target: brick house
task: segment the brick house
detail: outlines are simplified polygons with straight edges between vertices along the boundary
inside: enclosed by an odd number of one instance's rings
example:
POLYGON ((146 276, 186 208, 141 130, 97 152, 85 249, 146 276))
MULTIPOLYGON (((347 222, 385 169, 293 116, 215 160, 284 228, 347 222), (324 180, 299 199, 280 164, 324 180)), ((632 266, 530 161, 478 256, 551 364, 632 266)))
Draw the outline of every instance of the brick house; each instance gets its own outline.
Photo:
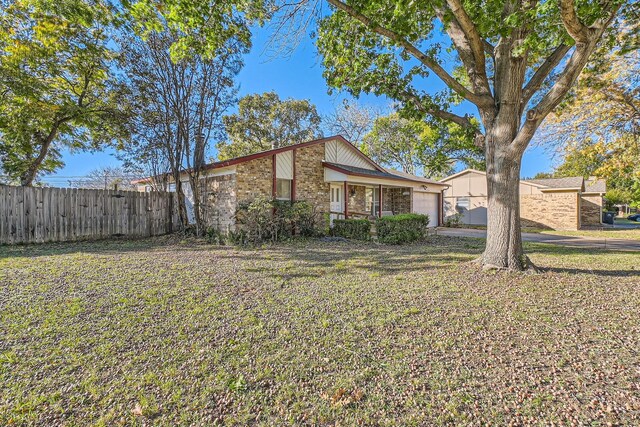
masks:
MULTIPOLYGON (((582 227, 600 226, 602 218, 603 196, 606 191, 605 181, 592 178, 586 180, 582 177, 568 177, 566 178, 520 180, 520 211, 522 226, 527 227, 563 230, 576 230, 582 227)), ((460 213, 462 223, 472 225, 487 225, 487 188, 485 172, 468 169, 450 176, 440 181, 450 186, 444 191, 443 202, 444 217, 460 213)))
MULTIPOLYGON (((204 208, 207 225, 223 231, 233 230, 235 226, 235 214, 239 205, 259 197, 293 201, 304 200, 314 205, 319 212, 329 215, 331 219, 378 216, 415 212, 429 215, 429 226, 438 226, 441 221, 442 192, 448 185, 436 181, 384 168, 376 163, 341 136, 334 136, 209 164, 205 168, 202 179, 205 198, 204 208)), ((149 178, 135 182, 141 191, 148 190, 149 178)), ((187 199, 191 193, 186 176, 183 182, 187 199)))

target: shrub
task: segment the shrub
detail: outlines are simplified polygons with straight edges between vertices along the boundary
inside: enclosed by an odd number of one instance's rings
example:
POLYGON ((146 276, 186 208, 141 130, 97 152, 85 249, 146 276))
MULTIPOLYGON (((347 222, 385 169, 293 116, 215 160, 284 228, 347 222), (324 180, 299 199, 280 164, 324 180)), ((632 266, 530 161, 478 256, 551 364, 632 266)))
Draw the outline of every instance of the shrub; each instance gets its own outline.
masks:
POLYGON ((365 240, 370 240, 371 222, 366 219, 335 219, 333 222, 333 226, 331 230, 332 235, 350 239, 365 240))
POLYGON ((320 233, 321 217, 314 206, 305 201, 295 201, 295 202, 272 200, 263 197, 259 197, 249 202, 240 204, 236 214, 237 231, 230 238, 238 244, 258 244, 264 242, 274 242, 291 237, 294 233, 307 237, 315 236, 320 233))
POLYGON ((376 222, 378 241, 382 243, 393 244, 399 244, 413 242, 422 239, 426 236, 429 220, 428 215, 414 214, 402 214, 398 215, 378 218, 376 222))
POLYGON ((461 213, 456 213, 445 218, 444 221, 444 226, 447 227, 459 227, 461 223, 462 217, 461 213))

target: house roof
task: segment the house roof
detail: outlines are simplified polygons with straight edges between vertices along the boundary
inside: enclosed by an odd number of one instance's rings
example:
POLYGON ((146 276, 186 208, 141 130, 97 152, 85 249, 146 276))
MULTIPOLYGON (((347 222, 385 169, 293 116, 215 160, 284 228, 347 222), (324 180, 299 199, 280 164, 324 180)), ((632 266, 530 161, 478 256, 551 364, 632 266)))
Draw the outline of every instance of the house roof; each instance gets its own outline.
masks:
POLYGON ((541 186, 542 187, 541 191, 548 190, 582 190, 584 181, 583 177, 567 177, 563 178, 535 179, 524 180, 523 182, 525 182, 541 186))
POLYGON ((385 169, 383 171, 367 169, 354 166, 340 164, 328 162, 323 162, 323 166, 344 173, 348 175, 369 177, 376 178, 407 181, 417 182, 442 186, 446 186, 446 184, 426 178, 416 176, 391 169, 385 169))
POLYGON ((597 193, 602 194, 606 193, 606 182, 604 179, 590 178, 587 180, 585 180, 585 193, 597 193))
POLYGON ((466 169, 462 171, 441 179, 440 182, 444 182, 450 180, 468 173, 477 173, 482 175, 486 175, 486 172, 474 169, 466 169))
MULTIPOLYGON (((385 172, 385 169, 371 159, 342 136, 340 135, 334 135, 284 147, 264 151, 221 161, 210 163, 204 166, 202 170, 208 170, 231 166, 256 159, 267 157, 280 153, 327 142, 329 141, 336 140, 343 142, 348 147, 353 150, 368 163, 378 171, 385 172)), ((131 182, 135 184, 148 181, 151 177, 140 179, 131 182)))

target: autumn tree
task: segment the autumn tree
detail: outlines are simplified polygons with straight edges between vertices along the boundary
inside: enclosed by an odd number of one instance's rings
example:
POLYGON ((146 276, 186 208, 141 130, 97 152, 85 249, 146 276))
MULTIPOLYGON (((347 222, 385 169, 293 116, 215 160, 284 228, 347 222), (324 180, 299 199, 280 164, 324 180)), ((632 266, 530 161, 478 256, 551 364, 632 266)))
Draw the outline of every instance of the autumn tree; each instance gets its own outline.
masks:
MULTIPOLYGON (((433 116, 476 131, 476 141, 485 151, 488 193, 488 218, 486 248, 480 260, 485 268, 520 270, 530 265, 523 251, 520 229, 519 196, 519 179, 522 156, 545 117, 559 104, 570 89, 620 10, 623 1, 600 2, 592 0, 514 1, 447 0, 432 2, 402 2, 347 0, 329 0, 330 12, 318 12, 319 21, 317 44, 322 58, 325 79, 332 88, 344 89, 357 96, 362 93, 384 95, 401 103, 401 113, 408 118, 422 119, 433 116), (469 115, 459 114, 454 106, 462 101, 475 107, 480 126, 476 127, 469 115), (435 92, 427 79, 433 76, 445 84, 445 90, 435 92)), ((297 15, 293 11, 283 19, 297 15)))
POLYGON ((127 136, 120 125, 126 119, 127 111, 120 95, 122 88, 111 75, 115 54, 108 45, 108 36, 112 12, 107 3, 72 0, 62 0, 54 5, 44 2, 15 1, 3 2, 0 17, 0 90, 3 99, 0 105, 0 159, 5 174, 22 185, 31 186, 38 175, 52 172, 62 166, 61 150, 69 148, 73 151, 93 149, 127 136))
POLYGON ((274 92, 267 92, 262 94, 253 94, 245 96, 239 100, 237 113, 225 116, 223 120, 228 137, 228 141, 223 141, 217 144, 218 158, 222 160, 295 144, 311 140, 321 136, 320 125, 321 119, 317 112, 316 107, 307 100, 282 99, 274 92))
POLYGON ((456 164, 460 163, 468 167, 483 169, 484 165, 482 150, 473 145, 473 133, 452 123, 428 123, 422 120, 405 119, 395 113, 388 116, 380 117, 375 120, 372 131, 363 138, 362 150, 377 162, 386 166, 401 168, 405 173, 416 174, 436 178, 443 178, 452 172, 456 164))
POLYGON ((632 24, 625 23, 617 37, 618 47, 610 50, 608 44, 598 50, 593 61, 586 67, 568 96, 550 116, 542 129, 540 140, 556 148, 563 160, 553 171, 555 177, 572 176, 595 176, 607 180, 607 187, 615 191, 609 196, 618 200, 626 197, 625 203, 640 202, 640 55, 637 49, 629 49, 634 30, 640 23, 636 22, 632 24))

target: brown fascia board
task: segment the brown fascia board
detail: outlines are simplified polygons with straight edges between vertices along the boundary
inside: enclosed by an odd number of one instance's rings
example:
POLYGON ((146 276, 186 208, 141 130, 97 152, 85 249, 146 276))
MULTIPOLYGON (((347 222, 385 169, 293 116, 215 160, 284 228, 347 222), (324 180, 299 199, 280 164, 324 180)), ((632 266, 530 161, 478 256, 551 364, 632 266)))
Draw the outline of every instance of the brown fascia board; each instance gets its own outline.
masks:
POLYGON ((344 143, 367 161, 371 166, 375 167, 377 171, 385 172, 385 170, 375 162, 363 153, 341 135, 336 135, 306 142, 261 152, 249 155, 212 163, 204 167, 204 170, 235 165, 241 163, 249 161, 296 149, 327 142, 334 140, 338 140, 344 143))
MULTIPOLYGON (((208 164, 203 167, 203 170, 208 170, 231 166, 253 160, 274 155, 280 153, 296 149, 327 142, 334 140, 340 141, 344 143, 364 159, 377 170, 381 172, 387 172, 379 165, 365 154, 358 149, 345 138, 341 135, 333 135, 335 136, 326 137, 313 140, 302 143, 265 151, 253 154, 208 164)), ((152 178, 148 177, 131 182, 135 184, 147 182, 152 178)), ((180 172, 185 173, 186 171, 180 172)))
MULTIPOLYGON (((323 162, 323 166, 330 169, 343 173, 349 176, 357 176, 369 178, 380 179, 396 180, 401 181, 405 181, 427 185, 429 184, 444 187, 448 187, 450 186, 437 181, 429 182, 421 180, 415 180, 396 175, 391 177, 377 176, 364 173, 360 173, 347 170, 335 165, 323 162)), ((386 173, 390 172, 384 171, 386 173)))

